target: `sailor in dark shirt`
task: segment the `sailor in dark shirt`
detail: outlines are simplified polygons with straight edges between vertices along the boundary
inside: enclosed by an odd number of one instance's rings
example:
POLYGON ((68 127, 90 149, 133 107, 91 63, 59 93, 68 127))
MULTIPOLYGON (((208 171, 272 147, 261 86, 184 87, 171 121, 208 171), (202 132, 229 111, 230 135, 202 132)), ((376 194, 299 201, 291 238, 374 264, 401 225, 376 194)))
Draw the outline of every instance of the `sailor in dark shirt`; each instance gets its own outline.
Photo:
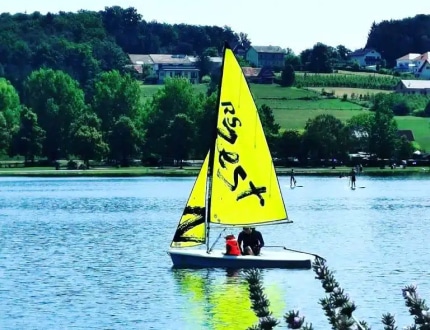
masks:
POLYGON ((243 227, 243 231, 239 233, 238 238, 238 243, 243 255, 259 255, 261 249, 264 245, 264 241, 261 233, 253 228, 247 227, 243 227))

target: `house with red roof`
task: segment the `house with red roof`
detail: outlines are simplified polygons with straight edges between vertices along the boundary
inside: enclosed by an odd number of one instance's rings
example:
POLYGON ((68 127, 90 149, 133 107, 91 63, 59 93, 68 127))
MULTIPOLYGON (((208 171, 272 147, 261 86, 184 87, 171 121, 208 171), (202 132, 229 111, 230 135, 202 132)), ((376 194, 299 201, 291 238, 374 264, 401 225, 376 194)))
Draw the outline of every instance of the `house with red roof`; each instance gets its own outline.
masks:
POLYGON ((415 74, 416 77, 422 79, 430 79, 430 52, 426 52, 422 54, 410 53, 405 55, 401 57, 396 60, 396 66, 394 69, 399 72, 409 72, 415 74))
POLYGON ((414 61, 414 60, 421 55, 418 53, 409 53, 397 59, 396 60, 396 66, 394 69, 399 72, 407 72, 414 73, 417 69, 417 65, 414 61))

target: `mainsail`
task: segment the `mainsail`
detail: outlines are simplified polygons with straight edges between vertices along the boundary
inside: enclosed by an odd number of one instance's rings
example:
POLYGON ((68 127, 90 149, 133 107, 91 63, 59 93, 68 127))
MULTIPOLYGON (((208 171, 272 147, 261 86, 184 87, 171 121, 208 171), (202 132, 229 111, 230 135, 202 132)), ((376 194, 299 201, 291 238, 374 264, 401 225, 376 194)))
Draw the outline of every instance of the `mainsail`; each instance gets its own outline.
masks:
POLYGON ((206 202, 206 189, 209 155, 207 155, 198 175, 184 210, 170 247, 187 247, 205 244, 205 222, 206 210, 205 206, 206 202))
POLYGON ((213 162, 211 172, 210 211, 209 222, 232 225, 259 224, 273 222, 287 219, 287 214, 272 159, 257 110, 255 103, 243 72, 231 49, 227 46, 224 51, 223 68, 220 92, 217 125, 217 136, 212 150, 213 154, 213 162))
POLYGON ((217 117, 216 137, 213 147, 207 155, 196 180, 172 241, 171 247, 190 247, 206 243, 206 222, 230 225, 246 225, 261 224, 284 220, 288 218, 272 159, 252 95, 242 70, 230 48, 226 46, 224 50, 223 67, 217 117), (207 185, 210 199, 206 199, 207 185), (206 214, 208 205, 211 206, 206 214))

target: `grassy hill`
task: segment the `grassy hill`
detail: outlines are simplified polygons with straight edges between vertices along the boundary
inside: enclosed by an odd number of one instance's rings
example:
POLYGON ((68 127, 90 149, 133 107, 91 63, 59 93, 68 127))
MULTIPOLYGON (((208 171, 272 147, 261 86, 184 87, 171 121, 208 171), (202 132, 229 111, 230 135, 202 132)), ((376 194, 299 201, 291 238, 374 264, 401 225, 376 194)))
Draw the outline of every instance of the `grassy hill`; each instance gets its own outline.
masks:
MULTIPOLYGON (((272 108, 276 121, 280 124, 283 129, 295 129, 302 130, 306 122, 309 118, 313 118, 320 114, 330 114, 344 122, 353 116, 363 111, 368 111, 368 109, 349 101, 343 101, 340 99, 344 93, 349 97, 352 93, 361 94, 383 92, 387 93, 387 91, 368 89, 359 89, 336 87, 324 87, 325 91, 334 93, 338 98, 331 99, 321 98, 321 88, 315 88, 301 89, 292 87, 290 88, 284 88, 274 84, 273 85, 251 84, 250 87, 256 103, 258 107, 265 104, 272 108)), ((398 123, 399 129, 409 129, 413 131, 416 140, 424 150, 430 151, 430 122, 429 118, 424 118, 409 116, 395 117, 398 123)), ((142 85, 142 100, 149 100, 158 89, 164 87, 161 85, 142 85)), ((195 85, 196 92, 205 92, 207 88, 206 84, 195 85)))

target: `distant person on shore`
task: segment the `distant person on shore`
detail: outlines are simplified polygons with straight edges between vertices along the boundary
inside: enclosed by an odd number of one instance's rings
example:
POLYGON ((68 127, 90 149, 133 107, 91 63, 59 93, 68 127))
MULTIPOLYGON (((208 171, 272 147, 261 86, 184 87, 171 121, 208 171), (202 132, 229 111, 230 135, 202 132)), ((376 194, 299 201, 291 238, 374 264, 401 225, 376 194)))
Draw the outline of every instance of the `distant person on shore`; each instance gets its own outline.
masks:
POLYGON ((356 186, 356 172, 354 168, 352 170, 351 168, 350 176, 351 184, 351 188, 355 188, 356 186))
POLYGON ((290 183, 290 187, 292 187, 296 186, 296 180, 294 176, 294 169, 291 169, 290 183))

